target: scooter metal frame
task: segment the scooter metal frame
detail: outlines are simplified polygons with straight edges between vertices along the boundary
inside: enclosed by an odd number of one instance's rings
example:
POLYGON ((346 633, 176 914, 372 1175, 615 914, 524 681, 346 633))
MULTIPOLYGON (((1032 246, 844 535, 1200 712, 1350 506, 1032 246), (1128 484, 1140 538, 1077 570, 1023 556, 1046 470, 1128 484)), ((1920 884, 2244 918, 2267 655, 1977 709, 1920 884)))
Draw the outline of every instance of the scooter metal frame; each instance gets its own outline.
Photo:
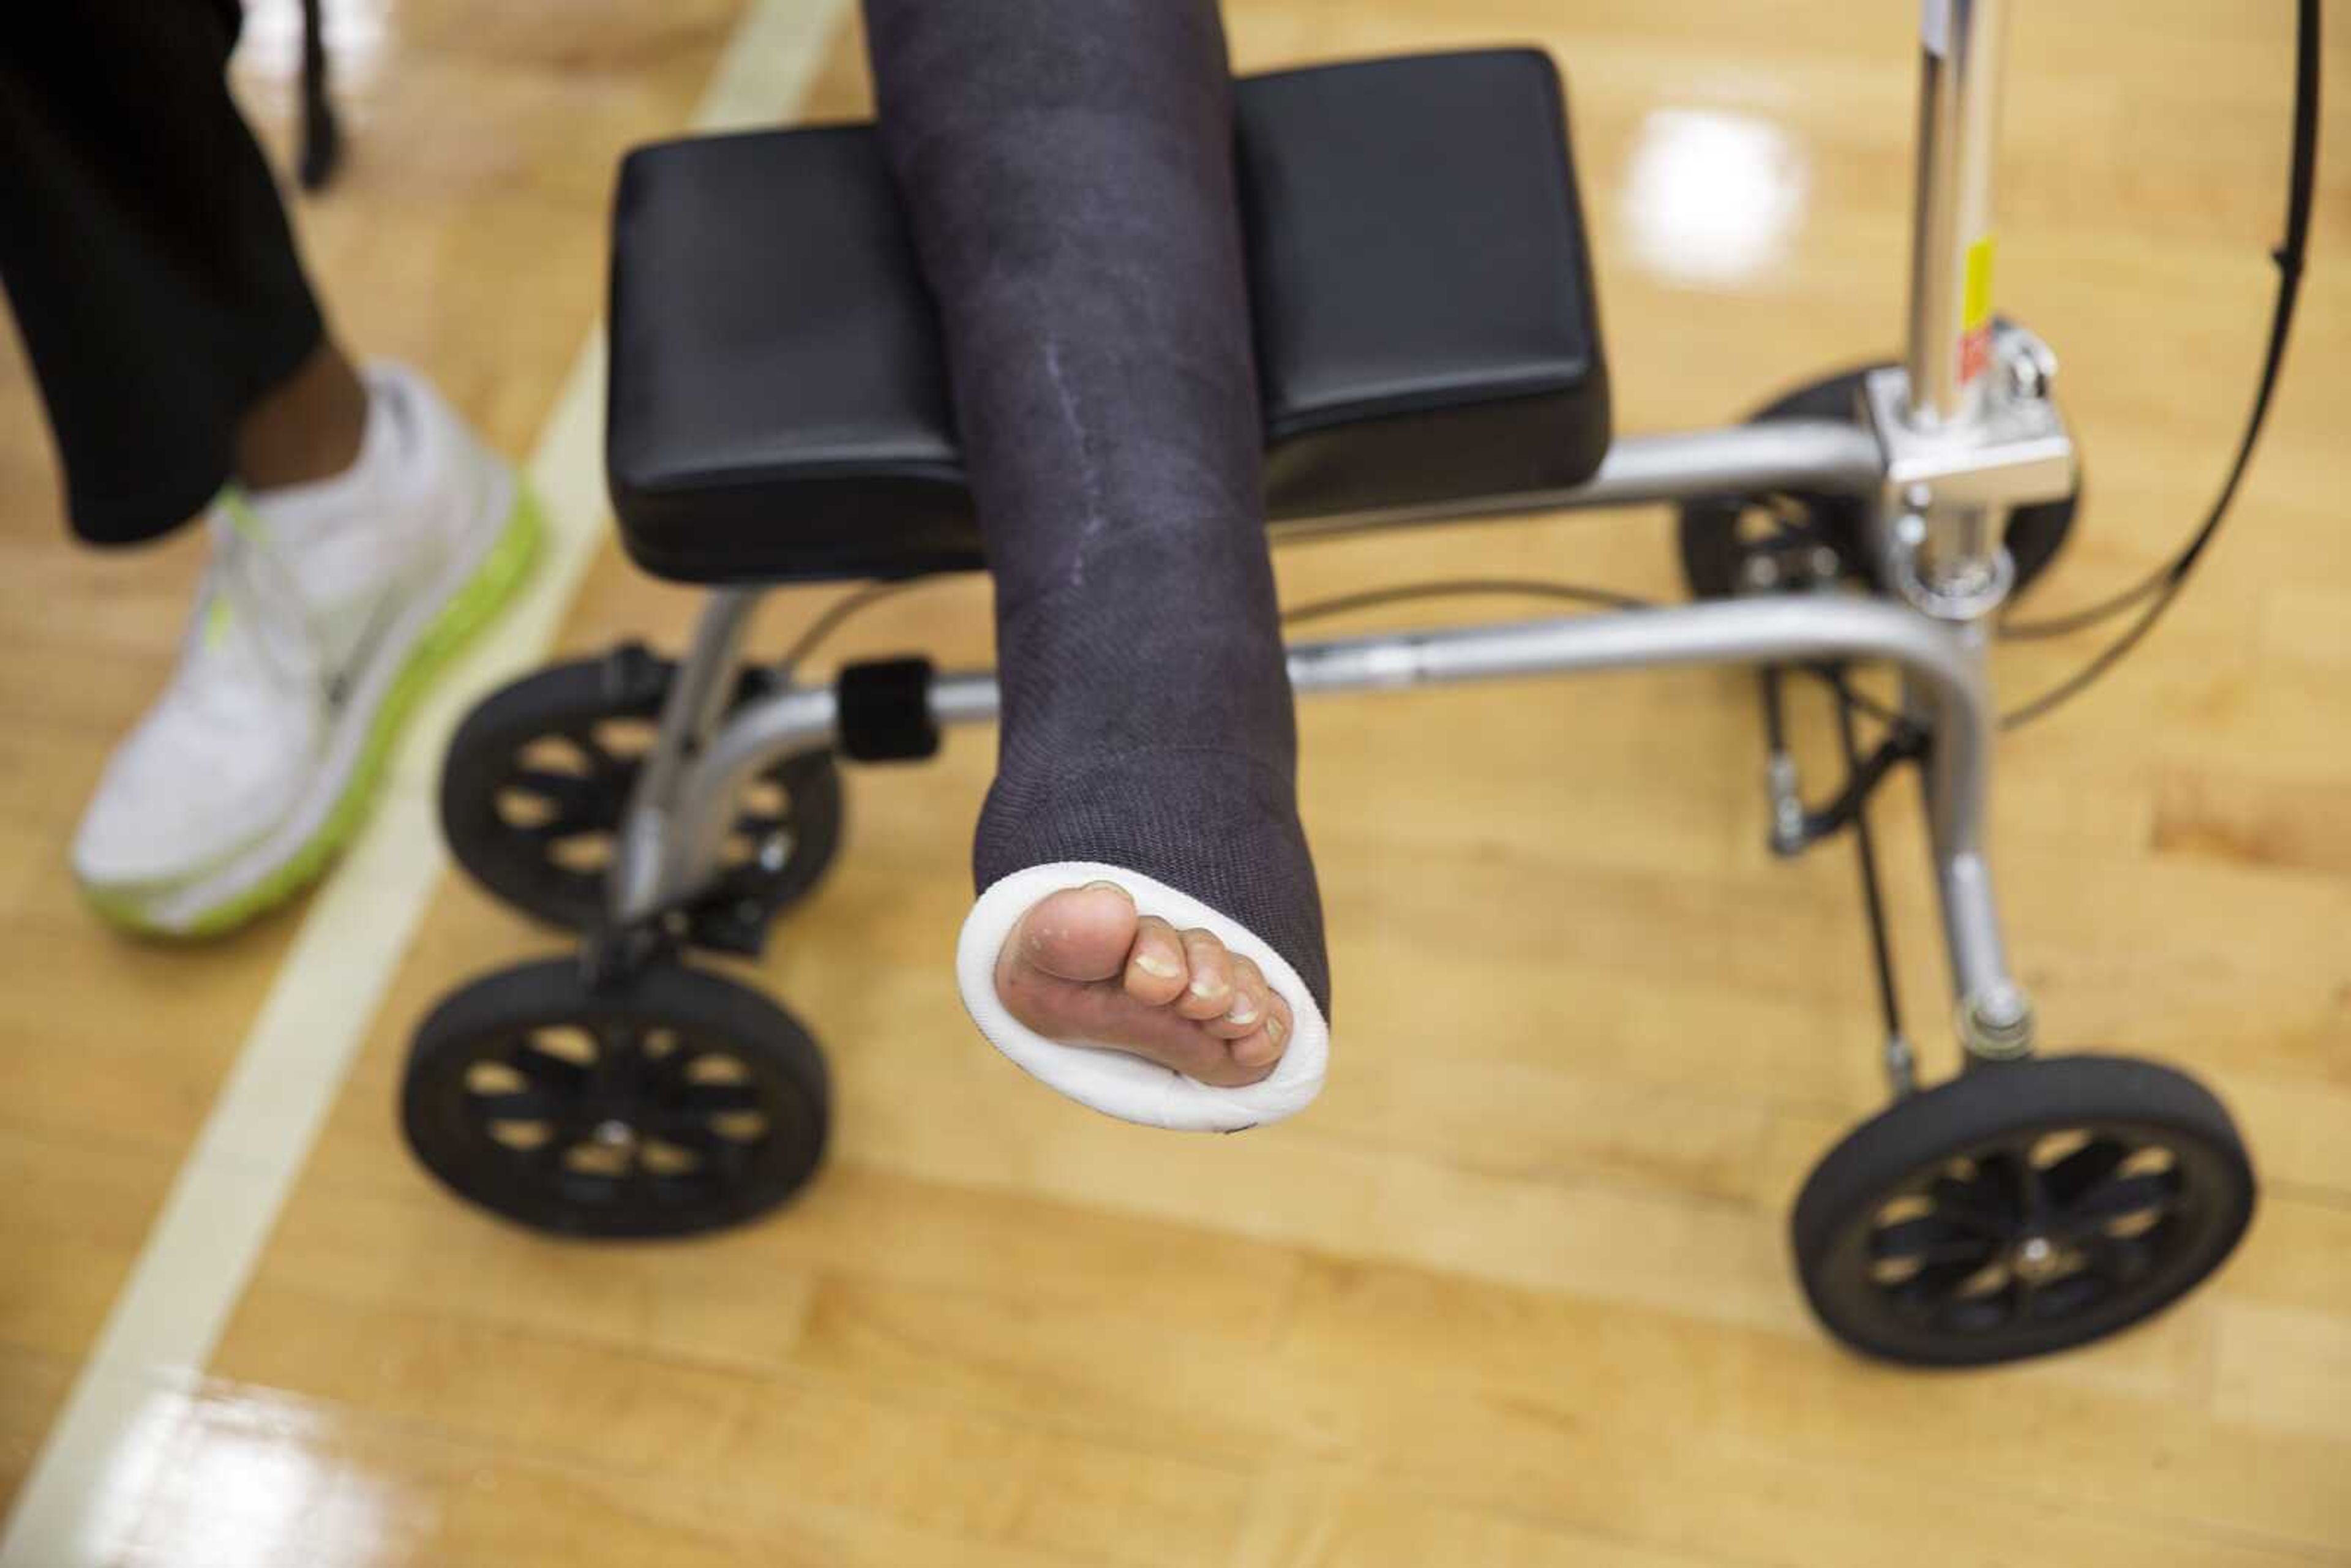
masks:
MULTIPOLYGON (((2011 508, 2066 495, 2074 482, 2074 452, 2049 392, 2054 361, 2038 340, 1991 319, 1991 195, 2005 0, 1925 0, 1907 343, 1905 364, 1869 375, 1856 422, 1790 422, 1616 440, 1590 480, 1573 488, 1285 523, 1277 540, 1484 516, 1624 507, 1732 494, 1792 491, 1865 498, 1875 595, 1758 595, 1685 605, 1300 643, 1288 650, 1289 678, 1301 696, 1595 671, 1698 664, 1776 665, 1825 661, 1889 663, 1902 671, 1907 713, 1928 736, 1921 779, 1959 1036, 1973 1060, 2009 1060, 2031 1052, 2032 1009, 2007 963, 1986 837, 1996 718, 1984 656, 1987 625, 2014 577, 1999 538, 2011 508)), ((840 742, 841 706, 831 687, 799 685, 783 669, 770 692, 728 710, 747 628, 766 589, 735 587, 712 593, 621 831, 608 883, 611 919, 624 929, 688 903, 713 881, 741 790, 778 760, 840 742)), ((928 716, 941 727, 992 721, 999 709, 995 676, 977 670, 933 677, 928 716)))

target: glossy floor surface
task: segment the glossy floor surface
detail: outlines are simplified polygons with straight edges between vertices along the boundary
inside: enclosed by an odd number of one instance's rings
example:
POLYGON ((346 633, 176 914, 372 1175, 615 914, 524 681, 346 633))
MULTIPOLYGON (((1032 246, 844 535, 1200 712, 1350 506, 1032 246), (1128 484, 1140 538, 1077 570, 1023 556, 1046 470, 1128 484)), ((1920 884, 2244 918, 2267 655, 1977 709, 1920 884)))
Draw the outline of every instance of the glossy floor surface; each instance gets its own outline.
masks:
MULTIPOLYGON (((1305 807, 1328 893, 1342 1032, 1326 1100, 1297 1123, 1239 1139, 1182 1139, 1111 1124, 1044 1094, 976 1040, 947 969, 989 742, 959 733, 934 766, 854 773, 851 844, 835 876, 784 925, 756 976, 829 1042, 839 1093, 834 1157, 798 1206, 737 1235, 679 1245, 583 1249, 535 1239, 456 1206, 406 1156, 391 1110, 409 1030, 453 983, 554 942, 449 877, 423 921, 350 956, 396 961, 355 1063, 207 1357, 153 1372, 88 1477, 78 1534, 40 1567, 424 1564, 1522 1565, 2270 1565, 2351 1561, 2351 558, 2341 412, 2351 384, 2346 120, 2335 120, 2303 331, 2242 514, 2179 611, 2108 685, 2003 748, 1995 836, 2015 952, 2053 1044, 2134 1049, 2194 1066, 2239 1112, 2268 1184, 2251 1239, 2210 1289, 2119 1341, 2018 1371, 1920 1377, 1855 1362, 1814 1331, 1788 1273, 1783 1213, 1808 1166, 1881 1094, 1849 847, 1784 865, 1767 855, 1751 685, 1709 672, 1332 701, 1303 713, 1305 807)), ((120 1290, 152 1272, 146 1243, 307 914, 202 950, 124 944, 77 906, 61 848, 105 753, 171 661, 198 544, 104 559, 63 544, 36 401, 13 348, 0 353, 0 1498, 30 1475, 120 1290)), ((1230 0, 1243 64, 1533 39, 1565 66, 1624 430, 1716 423, 1809 374, 1886 350, 1900 320, 1914 70, 1909 6, 1676 0, 1230 0)), ((2188 530, 2214 489, 2256 369, 2281 210, 2291 37, 2285 7, 2085 0, 2014 6, 2001 296, 2055 341, 2092 477, 2085 529, 2041 602, 2076 605, 2135 576, 2188 530)), ((355 0, 336 6, 354 161, 301 223, 335 318, 360 348, 415 359, 502 444, 529 449, 599 309, 605 204, 618 151, 685 124, 745 10, 740 0, 355 0)), ((1293 599, 1437 575, 1549 575, 1671 592, 1671 530, 1652 514, 1495 523, 1296 547, 1280 563, 1293 599)), ((1953 1066, 1912 802, 1881 809, 1904 985, 1935 1075, 1953 1066)), ((561 628, 562 649, 681 636, 694 597, 635 575, 604 544, 561 628)), ((955 580, 876 608, 836 648, 986 658, 985 584, 955 580)), ((282 153, 288 4, 258 7, 243 83, 282 153)), ((841 26, 790 118, 864 112, 860 42, 841 26)), ((2003 691, 2037 691, 2093 644, 2003 649, 2003 691)), ((761 638, 776 648, 825 595, 779 595, 761 638)))

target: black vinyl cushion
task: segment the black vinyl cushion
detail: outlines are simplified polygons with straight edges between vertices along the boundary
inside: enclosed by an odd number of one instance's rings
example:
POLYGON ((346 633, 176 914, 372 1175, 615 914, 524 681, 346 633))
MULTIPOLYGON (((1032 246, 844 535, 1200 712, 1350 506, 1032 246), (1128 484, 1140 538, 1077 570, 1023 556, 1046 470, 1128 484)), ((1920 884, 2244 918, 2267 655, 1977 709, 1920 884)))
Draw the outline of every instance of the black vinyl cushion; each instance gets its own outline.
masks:
MULTIPOLYGON (((1345 514, 1570 486, 1590 476, 1610 439, 1607 383, 1559 80, 1548 57, 1533 50, 1494 50, 1322 66, 1245 78, 1238 85, 1238 158, 1267 447, 1268 509, 1276 519, 1345 514)), ((956 446, 935 322, 894 190, 870 127, 841 126, 703 138, 641 147, 623 162, 616 204, 607 464, 613 501, 629 553, 656 575, 700 582, 906 577, 984 564, 956 446)))

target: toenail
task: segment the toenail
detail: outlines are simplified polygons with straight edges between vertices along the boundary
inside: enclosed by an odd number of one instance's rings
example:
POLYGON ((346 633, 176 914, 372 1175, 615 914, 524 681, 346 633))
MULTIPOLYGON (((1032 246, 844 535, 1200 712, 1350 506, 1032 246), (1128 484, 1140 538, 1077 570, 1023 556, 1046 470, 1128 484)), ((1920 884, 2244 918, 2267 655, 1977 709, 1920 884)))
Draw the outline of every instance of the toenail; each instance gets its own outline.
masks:
POLYGON ((1237 1025, 1245 1025, 1253 1021, 1258 1016, 1256 1009, 1246 996, 1237 998, 1227 1016, 1228 1021, 1237 1025))
POLYGON ((1190 993, 1205 999, 1217 994, 1220 987, 1211 976, 1202 975, 1192 981, 1189 987, 1190 993))
POLYGON ((1113 882, 1100 879, 1082 884, 1081 891, 1106 890, 1126 896, 1126 890, 1113 882))
POLYGON ((1269 1016, 1266 1026, 1268 1033, 1274 1039, 1278 1040, 1286 1034, 1287 1029, 1280 1016, 1276 1014, 1269 1016))
POLYGON ((1158 978, 1175 977, 1182 973, 1180 967, 1165 958, 1149 953, 1137 953, 1133 959, 1134 966, 1144 973, 1158 978))

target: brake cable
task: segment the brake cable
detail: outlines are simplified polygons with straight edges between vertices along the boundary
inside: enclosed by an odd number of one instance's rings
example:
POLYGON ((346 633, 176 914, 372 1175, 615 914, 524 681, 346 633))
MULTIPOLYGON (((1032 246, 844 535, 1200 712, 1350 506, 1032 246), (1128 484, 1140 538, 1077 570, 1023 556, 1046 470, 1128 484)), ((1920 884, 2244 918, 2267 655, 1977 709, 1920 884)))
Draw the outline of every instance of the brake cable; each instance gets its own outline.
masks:
POLYGON ((2304 271, 2315 180, 2321 76, 2318 0, 2298 0, 2295 89, 2284 238, 2271 254, 2279 274, 2264 361, 2248 418, 2220 490, 2201 525, 2177 553, 2139 583, 2108 599, 2083 609, 2029 622, 2003 619, 1998 629, 2003 638, 2031 640, 2061 636, 2104 622, 2138 604, 2147 606, 2128 628, 2074 674, 2001 717, 2001 729, 2014 729, 2044 715, 2101 678, 2151 631, 2207 552, 2232 506, 2265 425, 2281 375, 2304 271))

